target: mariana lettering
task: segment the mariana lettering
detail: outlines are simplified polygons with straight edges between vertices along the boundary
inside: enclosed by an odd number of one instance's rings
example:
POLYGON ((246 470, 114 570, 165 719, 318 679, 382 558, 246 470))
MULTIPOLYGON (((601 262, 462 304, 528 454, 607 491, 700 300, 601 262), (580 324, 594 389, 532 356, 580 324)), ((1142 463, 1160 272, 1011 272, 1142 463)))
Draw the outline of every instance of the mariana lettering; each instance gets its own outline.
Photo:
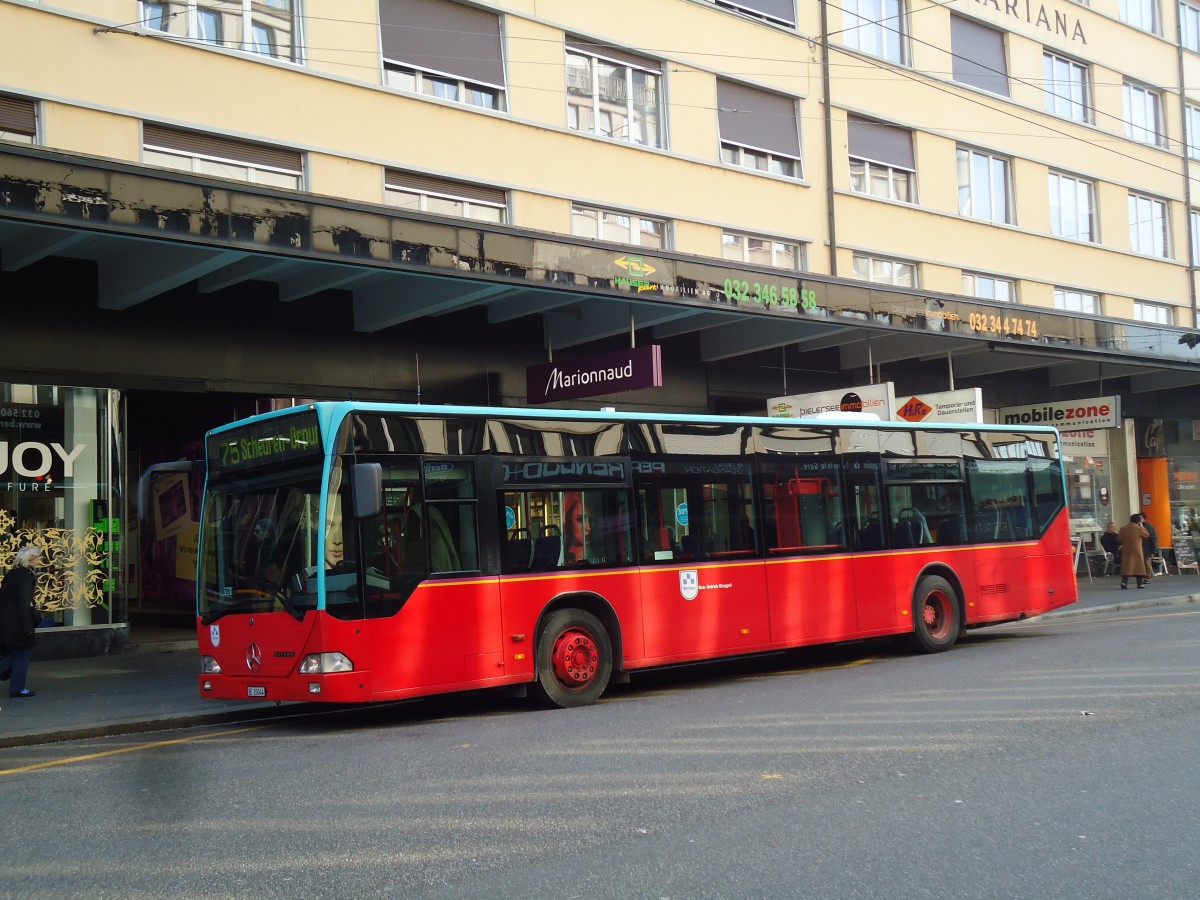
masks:
POLYGON ((998 12, 1048 32, 1071 40, 1087 44, 1086 36, 1080 19, 1065 11, 1055 10, 1049 12, 1044 4, 1036 4, 1029 0, 974 0, 977 4, 988 7, 998 12))

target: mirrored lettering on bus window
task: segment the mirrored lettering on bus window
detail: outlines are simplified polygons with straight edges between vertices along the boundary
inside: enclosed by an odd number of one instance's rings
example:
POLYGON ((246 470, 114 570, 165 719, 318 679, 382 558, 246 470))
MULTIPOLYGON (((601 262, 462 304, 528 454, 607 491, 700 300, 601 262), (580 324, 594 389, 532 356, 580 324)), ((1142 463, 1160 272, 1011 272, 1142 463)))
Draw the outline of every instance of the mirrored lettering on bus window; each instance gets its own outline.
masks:
POLYGON ((748 462, 726 458, 700 458, 693 459, 634 460, 639 528, 639 547, 645 562, 693 561, 751 556, 757 553, 755 530, 757 516, 751 483, 751 467, 748 462))
POLYGON ((635 561, 628 490, 623 488, 555 488, 507 491, 501 494, 501 571, 506 574, 564 569, 628 565, 635 561))

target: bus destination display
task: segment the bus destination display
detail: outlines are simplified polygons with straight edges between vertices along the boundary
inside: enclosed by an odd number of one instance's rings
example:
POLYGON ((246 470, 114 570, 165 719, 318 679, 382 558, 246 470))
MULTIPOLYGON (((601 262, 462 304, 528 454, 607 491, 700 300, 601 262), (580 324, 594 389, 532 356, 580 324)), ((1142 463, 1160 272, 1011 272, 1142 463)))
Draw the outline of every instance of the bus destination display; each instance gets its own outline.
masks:
POLYGON ((263 467, 286 461, 292 462, 306 457, 319 460, 321 453, 321 443, 318 419, 315 411, 307 410, 296 414, 257 421, 232 430, 208 436, 208 463, 211 473, 222 474, 238 470, 263 467))

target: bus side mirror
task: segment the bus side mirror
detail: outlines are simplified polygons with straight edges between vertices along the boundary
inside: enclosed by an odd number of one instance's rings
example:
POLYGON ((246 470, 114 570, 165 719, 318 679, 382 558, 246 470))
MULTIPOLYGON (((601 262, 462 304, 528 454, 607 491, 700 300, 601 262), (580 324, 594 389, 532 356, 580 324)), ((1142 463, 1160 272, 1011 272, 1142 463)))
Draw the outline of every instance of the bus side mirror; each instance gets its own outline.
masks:
POLYGON ((353 517, 358 520, 371 518, 379 515, 382 511, 382 466, 378 463, 360 463, 354 465, 352 470, 353 488, 353 517))

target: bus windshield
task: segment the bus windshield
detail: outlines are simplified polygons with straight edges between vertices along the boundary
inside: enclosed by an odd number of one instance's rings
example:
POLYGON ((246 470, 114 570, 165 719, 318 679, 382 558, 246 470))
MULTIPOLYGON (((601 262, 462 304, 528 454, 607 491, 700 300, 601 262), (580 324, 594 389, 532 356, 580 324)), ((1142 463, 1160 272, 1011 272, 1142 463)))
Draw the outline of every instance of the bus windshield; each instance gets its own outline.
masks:
POLYGON ((300 619, 306 610, 316 609, 317 595, 314 575, 323 555, 340 550, 340 540, 331 528, 325 554, 320 551, 319 539, 320 476, 315 470, 303 477, 245 480, 208 487, 202 525, 201 587, 197 612, 206 624, 229 613, 259 613, 283 609, 300 619))

